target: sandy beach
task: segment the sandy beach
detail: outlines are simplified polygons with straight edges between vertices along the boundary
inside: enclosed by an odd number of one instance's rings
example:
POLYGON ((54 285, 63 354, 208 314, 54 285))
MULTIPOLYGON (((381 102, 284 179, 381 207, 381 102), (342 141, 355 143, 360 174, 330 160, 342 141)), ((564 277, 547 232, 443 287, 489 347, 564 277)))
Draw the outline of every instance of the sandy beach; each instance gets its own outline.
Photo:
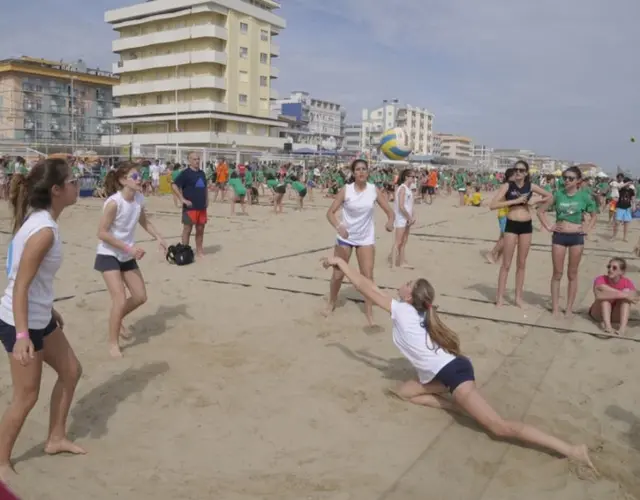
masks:
MULTIPOLYGON (((581 266, 577 316, 570 322, 552 319, 549 313, 550 235, 537 230, 528 262, 524 311, 511 305, 497 310, 493 304, 499 268, 485 263, 480 252, 491 248, 499 232, 495 214, 484 208, 453 208, 456 198, 439 197, 432 206, 416 205, 417 223, 406 253, 417 270, 389 269, 385 263, 392 237, 384 231, 384 214, 378 209, 376 283, 393 288, 422 275, 435 285, 442 318, 460 334, 464 353, 472 359, 483 393, 505 417, 524 420, 571 441, 587 443, 602 477, 598 479, 567 461, 540 451, 491 439, 469 419, 391 399, 385 391, 413 373, 392 343, 390 318, 381 310, 374 311, 380 328, 366 328, 358 293, 345 284, 340 306, 328 320, 321 316, 330 275, 318 261, 331 250, 335 236, 324 215, 330 201, 317 194, 304 211, 296 213, 288 200, 284 216, 275 217, 267 206, 251 207, 249 216, 229 216, 229 205, 217 203, 209 209, 210 222, 205 235, 206 259, 182 268, 167 264, 149 236, 138 228, 138 239, 148 252, 140 264, 148 286, 148 302, 127 320, 134 333, 122 360, 110 359, 106 339, 109 298, 100 275, 93 268, 101 200, 83 199, 62 214, 60 225, 66 257, 56 283, 57 309, 65 316, 65 331, 85 369, 69 419, 71 437, 90 451, 85 457, 45 457, 41 451, 48 424, 48 401, 55 375, 46 368, 39 401, 22 430, 13 455, 18 475, 12 487, 26 500, 68 499, 365 500, 586 500, 628 500, 640 497, 640 396, 638 390, 640 344, 633 340, 594 338, 599 329, 583 315, 592 300, 592 278, 604 272, 609 256, 623 255, 629 259, 628 277, 637 281, 640 261, 631 255, 632 244, 605 240, 609 228, 599 222, 597 241, 588 241, 581 266)), ((168 197, 147 199, 147 209, 158 229, 173 243, 179 241, 181 216, 168 197)), ((4 202, 0 208, 0 253, 5 255, 10 236, 10 215, 4 202)), ((5 408, 12 394, 7 361, 0 363, 0 407, 5 408)), ((640 315, 635 311, 628 335, 640 340, 640 315)), ((507 296, 512 299, 513 269, 507 296)), ((629 233, 635 243, 639 230, 629 233)))

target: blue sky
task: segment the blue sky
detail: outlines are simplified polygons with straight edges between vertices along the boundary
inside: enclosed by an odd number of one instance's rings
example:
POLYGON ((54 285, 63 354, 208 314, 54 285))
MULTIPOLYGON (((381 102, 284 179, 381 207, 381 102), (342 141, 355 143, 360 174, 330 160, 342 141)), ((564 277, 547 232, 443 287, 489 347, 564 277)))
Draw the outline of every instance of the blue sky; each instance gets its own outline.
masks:
MULTIPOLYGON (((435 112, 435 130, 463 134, 489 146, 532 149, 541 154, 580 161, 592 161, 606 167, 625 166, 640 172, 640 143, 630 144, 629 137, 637 135, 640 142, 640 65, 638 61, 640 46, 640 1, 631 0, 394 0, 283 0, 280 12, 289 25, 277 40, 281 47, 281 57, 274 62, 282 72, 275 86, 282 96, 291 90, 307 90, 317 97, 342 103, 349 110, 348 121, 358 121, 362 107, 374 106, 391 97, 435 112)), ((102 18, 105 10, 135 3, 127 0, 66 0, 51 8, 51 1, 11 2, 0 18, 0 57, 27 55, 70 60, 82 58, 90 64, 108 68, 113 59, 110 50, 113 34, 102 18)))

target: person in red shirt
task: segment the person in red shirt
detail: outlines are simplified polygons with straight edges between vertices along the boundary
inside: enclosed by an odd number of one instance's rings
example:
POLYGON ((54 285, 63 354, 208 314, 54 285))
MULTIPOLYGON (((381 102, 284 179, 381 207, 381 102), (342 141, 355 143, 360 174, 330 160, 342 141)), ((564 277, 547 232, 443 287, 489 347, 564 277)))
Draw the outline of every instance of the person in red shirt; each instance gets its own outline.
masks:
POLYGON ((593 287, 595 299, 589 310, 589 315, 594 321, 598 322, 605 333, 613 333, 624 335, 628 323, 631 305, 636 304, 640 301, 640 297, 633 282, 624 276, 627 266, 626 260, 622 258, 612 258, 607 265, 607 274, 599 276, 595 279, 593 287), (617 331, 612 328, 612 324, 620 325, 617 331))

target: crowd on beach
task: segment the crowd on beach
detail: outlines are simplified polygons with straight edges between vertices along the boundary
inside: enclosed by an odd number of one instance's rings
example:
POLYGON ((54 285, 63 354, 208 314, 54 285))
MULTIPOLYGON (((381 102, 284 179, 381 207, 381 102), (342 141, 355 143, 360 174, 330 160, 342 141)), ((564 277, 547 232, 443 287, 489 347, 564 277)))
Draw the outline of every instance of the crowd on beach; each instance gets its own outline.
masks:
MULTIPOLYGON (((0 302, 0 338, 8 354, 13 384, 13 399, 0 421, 0 478, 5 479, 12 473, 11 453, 21 428, 38 397, 43 362, 50 365, 59 375, 51 399, 51 423, 44 451, 50 454, 64 453, 85 454, 85 450, 66 437, 66 421, 82 368, 64 332, 64 318, 54 307, 54 280, 62 261, 63 248, 58 222, 60 214, 76 202, 82 176, 97 176, 96 195, 105 198, 103 210, 96 224, 98 238, 94 269, 101 274, 111 299, 107 336, 110 356, 122 357, 121 341, 129 335, 123 321, 148 300, 140 263, 147 251, 136 243, 136 229, 139 224, 166 252, 168 245, 145 210, 145 195, 160 195, 161 177, 166 175, 182 226, 181 244, 188 246, 195 231, 196 260, 204 259, 204 240, 210 203, 229 201, 233 213, 238 202, 243 210, 267 195, 276 215, 284 212, 283 199, 288 194, 303 210, 305 197, 313 198, 314 191, 332 200, 325 218, 335 230, 333 254, 323 259, 323 266, 332 271, 325 316, 332 315, 344 277, 364 296, 366 322, 374 326, 373 305, 390 314, 393 342, 416 369, 416 377, 401 384, 394 394, 411 403, 465 413, 498 438, 516 439, 557 452, 594 469, 585 444, 571 444, 524 423, 502 419, 480 393, 471 361, 462 354, 459 336, 438 316, 435 289, 427 279, 416 278, 401 285, 394 299, 374 284, 376 246, 375 207, 380 206, 386 218, 385 230, 392 233, 387 265, 411 269, 405 252, 418 212, 414 205, 452 196, 457 207, 486 207, 496 212, 499 232, 495 247, 485 255, 488 262, 499 264, 496 306, 503 306, 507 280, 515 257, 515 306, 524 306, 525 271, 536 215, 541 229, 551 234, 551 268, 550 277, 551 313, 560 316, 560 283, 566 273, 568 283, 565 316, 571 319, 578 286, 578 271, 586 240, 592 236, 598 214, 608 210, 614 239, 621 223, 625 241, 639 194, 636 184, 622 175, 613 180, 602 177, 585 179, 579 167, 568 167, 560 176, 532 173, 526 161, 519 161, 505 172, 475 172, 462 169, 374 166, 359 158, 347 165, 270 163, 235 164, 223 158, 203 165, 198 153, 190 153, 185 165, 160 160, 86 163, 83 159, 40 159, 31 166, 21 158, 1 159, 2 195, 13 211, 12 239, 7 256, 8 285, 0 302), (348 264, 355 253, 359 270, 348 264)), ((593 284, 594 301, 588 313, 607 335, 625 335, 631 308, 640 301, 633 282, 625 276, 626 259, 615 256, 593 284)))

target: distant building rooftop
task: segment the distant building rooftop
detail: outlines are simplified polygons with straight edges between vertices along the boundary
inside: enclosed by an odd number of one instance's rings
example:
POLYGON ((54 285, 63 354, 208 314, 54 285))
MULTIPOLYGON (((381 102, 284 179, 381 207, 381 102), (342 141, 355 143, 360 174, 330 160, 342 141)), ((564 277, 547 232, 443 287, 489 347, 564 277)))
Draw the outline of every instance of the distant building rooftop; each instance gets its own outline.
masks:
POLYGON ((104 85, 116 85, 119 81, 119 77, 110 72, 97 69, 88 68, 82 60, 72 63, 61 61, 53 61, 37 58, 23 56, 18 58, 11 58, 0 61, 0 73, 7 72, 15 72, 31 74, 39 76, 67 79, 72 78, 83 82, 104 85))

